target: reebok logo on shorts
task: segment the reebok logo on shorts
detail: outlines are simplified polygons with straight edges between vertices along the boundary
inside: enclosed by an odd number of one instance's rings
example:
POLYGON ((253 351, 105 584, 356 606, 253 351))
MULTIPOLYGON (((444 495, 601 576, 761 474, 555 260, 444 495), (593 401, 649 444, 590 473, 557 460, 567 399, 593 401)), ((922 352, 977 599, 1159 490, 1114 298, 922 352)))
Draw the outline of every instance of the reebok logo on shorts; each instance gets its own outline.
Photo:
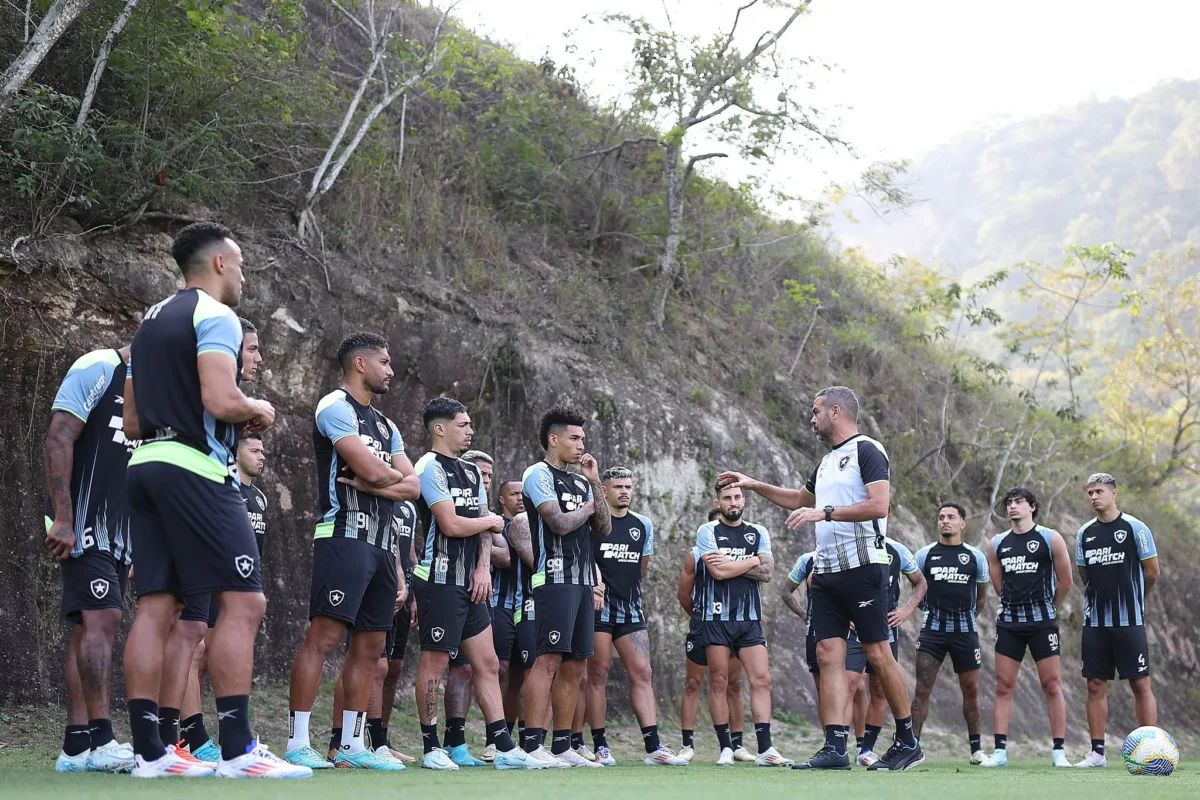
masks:
POLYGON ((559 631, 551 631, 549 634, 549 640, 552 645, 556 645, 559 641, 561 636, 559 631))
POLYGON ((248 555, 243 554, 235 557, 234 561, 235 567, 242 578, 249 578, 254 569, 254 558, 248 555))
POLYGON ((335 589, 329 592, 329 600, 331 605, 336 606, 342 602, 345 596, 343 591, 335 589))
POLYGON ((527 663, 529 660, 529 650, 522 650, 522 661, 527 663))
POLYGON ((874 601, 872 598, 871 600, 861 601, 859 603, 859 608, 865 608, 873 605, 874 601))
POLYGON ((91 592, 96 599, 102 599, 107 596, 109 589, 109 582, 104 579, 95 579, 90 584, 90 588, 91 592))
POLYGON ((432 636, 434 642, 440 642, 443 637, 445 632, 443 628, 439 627, 434 627, 431 632, 432 636))

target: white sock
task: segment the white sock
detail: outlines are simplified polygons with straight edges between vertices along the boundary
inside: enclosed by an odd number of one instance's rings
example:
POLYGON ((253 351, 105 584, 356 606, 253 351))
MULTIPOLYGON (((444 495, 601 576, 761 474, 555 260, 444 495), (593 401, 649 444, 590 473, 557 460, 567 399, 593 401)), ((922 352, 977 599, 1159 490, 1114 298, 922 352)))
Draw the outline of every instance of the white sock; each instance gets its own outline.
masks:
POLYGON ((360 712, 344 710, 343 715, 342 736, 340 750, 347 755, 358 755, 366 750, 365 742, 366 711, 360 712))
POLYGON ((290 752, 302 748, 311 747, 309 736, 309 720, 312 712, 290 711, 289 716, 289 738, 284 752, 290 752))

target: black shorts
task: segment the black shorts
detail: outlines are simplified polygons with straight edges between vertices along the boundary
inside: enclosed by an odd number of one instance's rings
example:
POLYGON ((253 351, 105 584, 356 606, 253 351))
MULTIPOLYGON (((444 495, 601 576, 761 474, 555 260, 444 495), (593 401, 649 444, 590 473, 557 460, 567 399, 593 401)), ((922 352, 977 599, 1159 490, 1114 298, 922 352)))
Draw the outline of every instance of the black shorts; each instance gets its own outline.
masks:
POLYGON ((1036 662, 1051 657, 1060 655, 1059 627, 1055 624, 1051 626, 1038 626, 1022 625, 1011 627, 997 627, 996 655, 1005 656, 1019 662, 1023 661, 1027 647, 1036 662))
POLYGON ((537 624, 535 620, 521 618, 516 624, 516 637, 512 651, 510 665, 516 667, 527 670, 531 669, 536 658, 537 634, 537 624))
POLYGON ((546 584, 534 588, 533 593, 536 612, 537 636, 536 656, 551 653, 561 653, 564 659, 585 659, 594 655, 594 609, 593 590, 591 586, 568 584, 546 584))
POLYGON ((1148 677, 1151 672, 1145 627, 1140 626, 1091 627, 1084 626, 1082 636, 1082 676, 1087 679, 1113 680, 1115 672, 1123 680, 1148 677))
POLYGON ((126 482, 132 534, 137 596, 166 592, 178 598, 229 591, 262 592, 261 565, 254 533, 239 490, 231 478, 220 483, 169 463, 156 462, 129 466, 126 482))
POLYGON ((814 574, 812 578, 810 600, 812 627, 818 640, 830 638, 847 638, 852 622, 860 640, 866 644, 889 639, 887 615, 888 601, 888 571, 886 565, 871 564, 839 572, 814 574))
POLYGON ((809 670, 814 676, 819 676, 820 670, 817 654, 817 641, 814 633, 810 631, 806 636, 806 645, 805 649, 807 662, 809 670))
POLYGON ((757 646, 765 646, 766 642, 762 632, 761 622, 757 620, 739 621, 705 620, 704 625, 705 647, 723 647, 728 648, 732 657, 737 657, 742 648, 757 646))
POLYGON ((468 589, 460 586, 431 583, 420 578, 414 578, 414 591, 417 603, 421 650, 446 652, 451 654, 452 666, 460 666, 467 663, 465 655, 459 652, 462 641, 475 637, 491 626, 490 610, 486 602, 472 603, 468 589))
POLYGON ((703 621, 699 616, 693 616, 690 621, 689 632, 686 638, 685 649, 687 659, 698 666, 707 667, 706 642, 704 634, 703 621))
POLYGON ((405 656, 411 623, 411 607, 408 601, 393 617, 393 625, 388 635, 384 655, 391 660, 402 660, 405 656))
POLYGON ((622 622, 600 621, 600 612, 595 612, 594 633, 598 634, 602 633, 610 635, 613 641, 637 632, 647 630, 647 624, 644 620, 636 622, 622 622))
POLYGON ((60 562, 63 583, 61 613, 63 619, 75 625, 82 624, 82 612, 114 608, 121 609, 127 587, 129 566, 123 563, 118 563, 109 552, 89 550, 76 557, 60 562))
MULTIPOLYGON (((860 641, 851 633, 847 639, 845 665, 845 671, 862 674, 869 666, 866 654, 860 641)), ((817 652, 817 640, 815 633, 809 632, 806 637, 806 659, 810 672, 815 678, 820 676, 820 667, 817 652)))
POLYGON ((515 620, 515 611, 511 609, 496 608, 491 608, 492 633, 494 648, 500 662, 505 663, 512 661, 512 652, 516 642, 517 634, 517 626, 515 620))
POLYGON ((182 610, 180 616, 180 621, 199 622, 205 622, 209 627, 213 627, 219 610, 219 604, 215 596, 208 593, 191 595, 184 598, 182 610))
POLYGON ((345 622, 352 630, 365 632, 388 631, 392 629, 398 585, 395 557, 391 552, 362 540, 340 537, 325 537, 314 540, 309 619, 321 616, 345 622))
MULTIPOLYGON (((898 639, 890 642, 890 647, 892 652, 893 658, 898 660, 898 639)), ((867 659, 865 666, 865 671, 867 675, 871 675, 875 674, 875 670, 867 659)), ((864 657, 865 659, 865 652, 864 657)))
POLYGON ((955 675, 980 669, 982 662, 978 633, 974 631, 958 632, 948 632, 922 629, 916 647, 918 652, 928 655, 940 664, 944 661, 946 654, 950 655, 955 675))

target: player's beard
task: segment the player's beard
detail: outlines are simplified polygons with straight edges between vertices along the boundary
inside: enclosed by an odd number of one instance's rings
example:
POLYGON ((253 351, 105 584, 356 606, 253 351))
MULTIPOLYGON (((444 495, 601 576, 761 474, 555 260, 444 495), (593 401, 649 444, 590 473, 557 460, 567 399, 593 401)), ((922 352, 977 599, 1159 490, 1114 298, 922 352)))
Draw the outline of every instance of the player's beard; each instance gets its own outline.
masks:
POLYGON ((367 388, 375 395, 383 395, 388 393, 390 387, 386 379, 380 379, 367 384, 367 388))
POLYGON ((723 511, 722 515, 726 520, 733 521, 737 521, 741 519, 743 509, 735 508, 728 511, 723 511))

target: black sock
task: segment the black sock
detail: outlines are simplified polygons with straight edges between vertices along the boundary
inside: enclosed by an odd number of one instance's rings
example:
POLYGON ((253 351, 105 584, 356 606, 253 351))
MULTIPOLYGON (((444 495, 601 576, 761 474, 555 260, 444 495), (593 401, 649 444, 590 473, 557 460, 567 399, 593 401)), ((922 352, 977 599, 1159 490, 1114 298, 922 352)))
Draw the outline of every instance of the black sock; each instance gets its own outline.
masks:
POLYGON ((130 699, 127 703, 130 720, 132 742, 135 753, 148 761, 157 760, 167 753, 160 737, 158 717, 158 704, 151 700, 139 699, 130 699))
POLYGON ((694 747, 694 729, 682 729, 682 743, 683 747, 694 747))
POLYGON ((423 742, 423 752, 427 754, 441 747, 438 736, 438 728, 436 723, 431 725, 420 725, 421 729, 423 742))
POLYGON ((1060 750, 1064 748, 1065 738, 1055 737, 1053 740, 1053 750, 1060 750))
POLYGON ((881 726, 867 725, 865 728, 865 734, 862 738, 859 748, 860 751, 865 750, 873 752, 882 729, 881 726))
POLYGON ((554 756, 566 753, 570 748, 572 738, 570 729, 555 729, 553 735, 551 752, 554 756))
POLYGON ((733 750, 743 746, 743 731, 731 731, 730 737, 733 750))
POLYGON ((762 754, 772 747, 771 725, 769 722, 761 723, 755 722, 755 730, 758 746, 758 754, 762 754))
POLYGON ((727 748, 733 750, 731 737, 728 723, 724 724, 715 724, 714 727, 719 744, 719 749, 723 750, 727 748))
POLYGON ((1000 750, 1006 750, 1007 742, 1007 734, 998 734, 994 734, 995 749, 1000 750))
POLYGON ((655 753, 661 746, 657 724, 641 728, 646 753, 655 753))
POLYGON ((846 755, 848 742, 848 727, 839 725, 824 725, 826 743, 826 747, 831 748, 840 755, 846 755))
POLYGON ((502 719, 487 724, 486 729, 489 742, 495 746, 498 752, 509 752, 515 748, 512 738, 505 721, 502 719))
POLYGON ((525 720, 519 718, 517 721, 517 730, 520 736, 520 740, 524 743, 525 731, 526 729, 525 720))
POLYGON ((571 733, 571 749, 574 749, 578 750, 584 746, 584 736, 582 731, 571 733))
POLYGON ((527 753, 531 753, 535 751, 540 747, 544 733, 542 729, 526 727, 522 729, 522 747, 527 753))
POLYGON ((216 707, 218 714, 219 734, 223 760, 232 760, 249 752, 255 740, 251 727, 249 711, 249 695, 234 695, 216 698, 216 707))
POLYGON ((972 754, 981 750, 981 734, 969 734, 969 741, 972 754))
POLYGON ((1105 739, 1092 739, 1091 742, 1092 751, 1102 756, 1105 755, 1105 739))
POLYGON ((607 747, 608 745, 606 737, 606 729, 603 727, 599 728, 592 728, 591 733, 594 748, 597 750, 601 747, 607 747))
POLYGON ((913 730, 913 723, 911 715, 896 720, 896 725, 897 731, 896 736, 898 740, 906 746, 910 748, 916 747, 916 742, 913 730))
POLYGON ((386 744, 386 729, 383 727, 382 718, 367 718, 367 733, 368 747, 373 750, 386 744))
POLYGON ((195 752, 211 739, 205 726, 202 713, 198 713, 180 721, 180 730, 181 736, 186 742, 191 753, 195 752))
POLYGON ((856 747, 859 752, 863 751, 863 747, 865 736, 856 736, 856 747))
POLYGON ((90 736, 90 741, 92 749, 99 748, 115 739, 112 727, 111 719, 107 718, 90 720, 88 725, 90 736))
POLYGON ((340 746, 342 731, 342 727, 333 727, 331 733, 329 748, 329 750, 337 750, 340 746))
POLYGON ((443 746, 447 749, 465 744, 465 718, 447 718, 443 746))
POLYGON ((67 725, 65 731, 62 750, 67 756, 75 756, 88 751, 91 747, 91 741, 89 725, 67 725))
POLYGON ((516 723, 515 721, 506 721, 506 728, 511 737, 514 731, 516 723))
POLYGON ((545 741, 547 734, 547 730, 543 728, 539 728, 537 736, 538 738, 538 746, 544 747, 545 741))
POLYGON ((380 722, 379 731, 382 738, 382 744, 390 748, 390 742, 389 738, 388 727, 384 725, 381 717, 380 722))
POLYGON ((160 740, 165 744, 175 744, 179 742, 181 738, 180 731, 180 710, 176 708, 161 707, 159 711, 160 740))

